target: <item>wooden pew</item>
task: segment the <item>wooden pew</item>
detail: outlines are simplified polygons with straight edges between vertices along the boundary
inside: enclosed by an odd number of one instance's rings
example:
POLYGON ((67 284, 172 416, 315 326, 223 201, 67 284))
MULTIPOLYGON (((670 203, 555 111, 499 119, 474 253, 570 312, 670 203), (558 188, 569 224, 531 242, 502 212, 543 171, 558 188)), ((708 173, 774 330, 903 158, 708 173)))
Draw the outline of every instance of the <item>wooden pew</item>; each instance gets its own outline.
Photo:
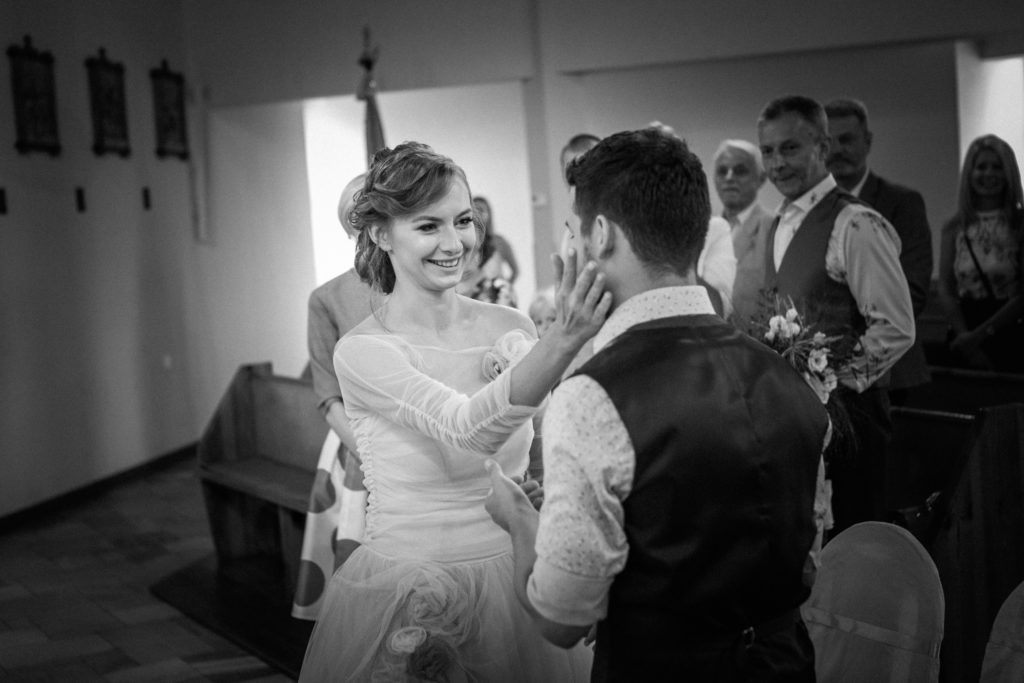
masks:
POLYGON ((970 370, 946 367, 931 366, 932 381, 928 383, 911 389, 906 405, 909 407, 956 412, 969 412, 980 408, 1024 402, 1024 375, 970 370))
POLYGON ((892 407, 893 433, 887 461, 887 508, 896 514, 895 521, 908 527, 927 548, 935 537, 938 521, 951 493, 951 489, 971 452, 977 429, 977 420, 974 414, 900 407, 892 407))
POLYGON ((893 408, 894 433, 890 457, 888 501, 898 508, 903 503, 919 501, 931 491, 941 491, 932 514, 908 526, 928 549, 940 573, 946 601, 945 632, 941 656, 941 681, 977 681, 989 631, 1001 603, 1024 577, 1024 472, 1024 405, 1014 404, 981 409, 972 414, 930 411, 908 408, 893 408))
POLYGON ((317 409, 311 382, 273 374, 271 363, 244 365, 237 371, 198 444, 198 472, 202 485, 220 570, 239 580, 266 583, 268 571, 290 600, 295 587, 308 500, 319 455, 328 427, 317 409))

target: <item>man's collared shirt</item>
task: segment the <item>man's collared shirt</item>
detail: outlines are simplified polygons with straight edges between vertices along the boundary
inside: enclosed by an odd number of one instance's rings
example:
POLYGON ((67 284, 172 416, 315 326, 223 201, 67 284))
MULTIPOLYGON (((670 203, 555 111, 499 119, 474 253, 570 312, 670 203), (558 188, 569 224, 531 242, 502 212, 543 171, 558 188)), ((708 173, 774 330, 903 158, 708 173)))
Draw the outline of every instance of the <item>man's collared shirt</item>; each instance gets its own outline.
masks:
POLYGON ((857 183, 850 191, 850 193, 859 198, 864 185, 868 177, 870 170, 866 168, 864 173, 860 179, 857 183))
POLYGON ((723 212, 722 217, 726 219, 730 224, 730 226, 733 231, 745 223, 752 213, 757 202, 756 199, 744 209, 737 213, 731 218, 723 212))
POLYGON ((704 246, 698 258, 697 274, 718 291, 723 303, 723 317, 727 318, 732 313, 732 293, 736 275, 737 265, 731 234, 731 229, 727 220, 713 215, 709 221, 704 246))
MULTIPOLYGON (((840 380, 860 393, 875 383, 912 346, 915 335, 914 315, 907 282, 899 261, 901 241, 893 226, 874 210, 864 204, 850 204, 839 213, 826 250, 825 265, 828 276, 833 280, 847 285, 868 327, 860 339, 863 351, 840 380)), ((773 246, 775 267, 779 267, 789 245, 807 215, 837 184, 830 173, 822 181, 796 200, 784 202, 778 210, 779 222, 773 246)))

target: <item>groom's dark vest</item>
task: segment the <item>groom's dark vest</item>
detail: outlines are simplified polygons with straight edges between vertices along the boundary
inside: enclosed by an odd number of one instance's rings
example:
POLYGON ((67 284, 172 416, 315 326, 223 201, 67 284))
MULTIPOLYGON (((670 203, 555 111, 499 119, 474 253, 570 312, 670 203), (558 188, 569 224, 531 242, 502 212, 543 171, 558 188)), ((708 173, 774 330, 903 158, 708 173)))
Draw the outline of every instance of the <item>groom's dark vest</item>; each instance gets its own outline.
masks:
POLYGON ((598 382, 610 397, 631 439, 636 456, 632 488, 623 503, 628 560, 610 588, 608 617, 598 627, 593 681, 653 680, 666 675, 673 680, 691 680, 694 653, 708 646, 720 649, 741 638, 743 629, 773 621, 797 608, 809 594, 801 575, 815 532, 812 517, 817 469, 828 420, 822 405, 798 374, 778 355, 711 314, 659 319, 630 328, 578 370, 598 382))
POLYGON ((849 204, 864 204, 855 197, 837 187, 828 193, 804 218, 787 249, 777 271, 775 266, 773 245, 778 225, 777 220, 772 226, 767 237, 766 262, 766 290, 776 289, 780 295, 791 297, 806 320, 828 334, 844 334, 859 337, 865 331, 865 320, 861 314, 847 284, 837 282, 827 275, 825 256, 838 214, 849 204))

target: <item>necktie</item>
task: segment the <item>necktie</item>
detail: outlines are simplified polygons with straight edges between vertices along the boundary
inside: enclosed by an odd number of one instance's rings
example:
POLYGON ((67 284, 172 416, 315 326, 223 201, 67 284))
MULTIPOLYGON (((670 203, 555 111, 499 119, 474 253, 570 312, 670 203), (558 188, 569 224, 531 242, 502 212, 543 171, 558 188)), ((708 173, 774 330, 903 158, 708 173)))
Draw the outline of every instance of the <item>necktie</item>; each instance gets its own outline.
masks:
POLYGON ((789 220, 785 220, 789 204, 787 201, 780 210, 779 216, 776 218, 777 226, 774 239, 773 249, 774 263, 777 270, 780 266, 789 244, 792 241, 797 225, 791 216, 789 220))

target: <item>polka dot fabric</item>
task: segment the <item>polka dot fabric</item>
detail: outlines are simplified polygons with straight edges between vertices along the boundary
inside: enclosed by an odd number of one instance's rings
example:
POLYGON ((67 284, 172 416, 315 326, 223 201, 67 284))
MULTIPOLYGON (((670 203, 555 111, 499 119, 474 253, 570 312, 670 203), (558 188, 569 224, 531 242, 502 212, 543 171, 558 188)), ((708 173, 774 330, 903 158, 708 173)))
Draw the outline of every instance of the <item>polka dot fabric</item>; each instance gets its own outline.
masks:
POLYGON ((292 617, 308 620, 316 620, 323 598, 324 589, 334 572, 359 544, 363 537, 367 493, 364 487, 357 457, 346 450, 333 430, 329 432, 320 454, 313 486, 311 490, 292 612, 292 617))

